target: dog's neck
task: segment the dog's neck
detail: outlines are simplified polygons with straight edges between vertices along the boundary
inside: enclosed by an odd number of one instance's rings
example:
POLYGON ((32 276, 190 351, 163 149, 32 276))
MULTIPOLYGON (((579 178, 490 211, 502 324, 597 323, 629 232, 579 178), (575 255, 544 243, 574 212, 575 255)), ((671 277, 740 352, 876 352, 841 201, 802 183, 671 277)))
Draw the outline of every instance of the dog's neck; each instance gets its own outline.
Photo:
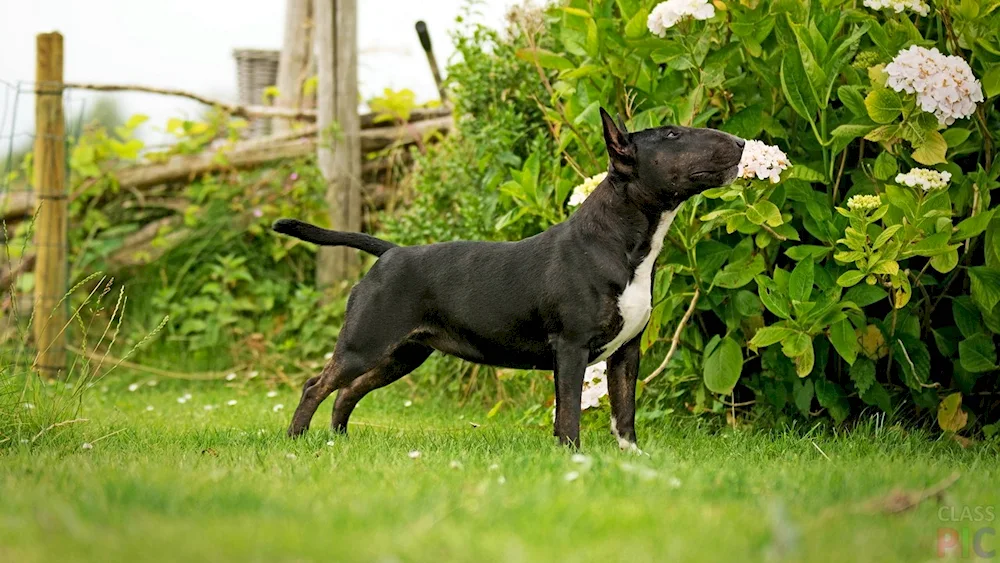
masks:
POLYGON ((628 258, 629 266, 634 270, 652 246, 657 250, 661 241, 654 240, 656 232, 665 213, 673 211, 684 202, 665 199, 636 181, 624 179, 612 172, 582 204, 570 220, 572 228, 588 236, 601 238, 628 258))

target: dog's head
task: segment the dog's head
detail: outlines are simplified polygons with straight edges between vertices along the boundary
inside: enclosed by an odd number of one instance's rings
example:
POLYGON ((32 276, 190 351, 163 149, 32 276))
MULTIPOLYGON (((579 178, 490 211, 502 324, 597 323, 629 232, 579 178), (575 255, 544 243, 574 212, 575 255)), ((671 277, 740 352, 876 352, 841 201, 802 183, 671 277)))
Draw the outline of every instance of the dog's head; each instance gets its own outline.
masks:
POLYGON ((735 179, 745 143, 743 139, 717 130, 669 125, 630 133, 622 122, 615 123, 603 107, 600 111, 602 118, 611 171, 639 188, 644 194, 666 201, 682 201, 709 188, 727 185, 735 179))

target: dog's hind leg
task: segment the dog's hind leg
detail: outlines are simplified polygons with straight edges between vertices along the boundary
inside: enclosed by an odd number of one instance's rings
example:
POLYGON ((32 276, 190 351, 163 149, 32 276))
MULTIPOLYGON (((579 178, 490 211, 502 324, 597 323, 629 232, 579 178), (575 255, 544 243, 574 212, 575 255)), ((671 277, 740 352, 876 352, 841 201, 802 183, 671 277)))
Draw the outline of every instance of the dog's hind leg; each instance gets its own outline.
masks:
POLYGON ((360 377, 356 379, 349 385, 340 389, 334 407, 331 424, 332 431, 346 433, 349 419, 354 409, 360 400, 370 392, 390 384, 405 376, 421 365, 434 350, 422 344, 410 342, 403 344, 377 366, 360 377))
POLYGON ((555 434, 563 445, 570 445, 578 449, 580 443, 579 437, 580 427, 582 389, 589 351, 585 345, 578 345, 559 338, 555 343, 557 400, 556 409, 555 434))
POLYGON ((640 354, 640 335, 624 345, 612 354, 608 360, 607 377, 609 396, 611 407, 611 430, 621 449, 625 450, 638 451, 636 434, 634 426, 635 416, 635 394, 638 375, 640 354))
POLYGON ((287 434, 292 437, 301 435, 308 429, 312 418, 319 405, 335 390, 346 385, 365 372, 365 366, 355 355, 335 354, 334 358, 324 367, 320 375, 309 379, 304 386, 300 401, 293 415, 287 434))

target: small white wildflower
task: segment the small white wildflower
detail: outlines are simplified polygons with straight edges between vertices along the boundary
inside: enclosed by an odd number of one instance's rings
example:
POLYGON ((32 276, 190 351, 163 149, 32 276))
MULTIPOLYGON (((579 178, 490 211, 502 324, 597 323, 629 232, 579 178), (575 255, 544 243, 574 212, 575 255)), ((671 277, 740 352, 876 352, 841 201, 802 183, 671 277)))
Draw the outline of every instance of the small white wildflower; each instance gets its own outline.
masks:
POLYGON ((647 26, 650 32, 660 37, 664 37, 667 29, 672 27, 681 20, 689 16, 697 20, 709 19, 715 15, 715 8, 709 0, 667 0, 654 7, 647 19, 647 26))
POLYGON ((985 101, 981 84, 974 75, 970 66, 961 56, 945 56, 935 48, 928 49, 914 45, 907 49, 900 51, 896 56, 885 68, 887 79, 886 85, 896 91, 915 94, 917 103, 923 111, 934 114, 941 125, 951 125, 955 120, 971 116, 975 112, 977 103, 985 101))
POLYGON ((191 400, 192 398, 192 394, 190 393, 186 393, 182 396, 187 400, 191 400))
POLYGON ((497 482, 498 484, 503 485, 507 482, 506 481, 505 477, 501 475, 501 476, 498 477, 497 482))
POLYGON ((180 404, 183 404, 187 402, 188 400, 187 398, 182 396, 177 398, 177 402, 180 404))
POLYGON ((273 406, 272 409, 273 412, 277 412, 283 409, 284 409, 284 405, 279 403, 273 406))
POLYGON ((93 444, 84 442, 81 447, 81 448, 85 450, 89 450, 93 449, 93 444))
POLYGON ((580 476, 580 473, 576 471, 572 471, 565 474, 564 479, 565 481, 570 482, 577 480, 580 476))
POLYGON ((421 452, 417 450, 413 450, 408 453, 408 456, 412 459, 417 459, 421 457, 421 452))
POLYGON ((207 404, 208 405, 204 405, 203 408, 205 411, 209 411, 213 409, 214 408, 213 405, 207 404))
POLYGON ((20 443, 23 444, 27 444, 31 441, 27 440, 29 439, 24 438, 20 439, 20 443))
POLYGON ((951 177, 950 173, 946 171, 941 172, 929 169, 919 168, 913 168, 906 174, 901 173, 896 176, 895 183, 914 188, 919 188, 926 192, 938 189, 945 188, 950 181, 951 177))
POLYGON ((234 406, 237 404, 237 400, 230 400, 225 403, 229 406, 234 406))
POLYGON ((456 460, 452 460, 449 465, 450 468, 455 469, 462 469, 463 465, 460 461, 456 460))
POLYGON ((679 479, 675 477, 670 477, 667 483, 671 488, 677 489, 675 488, 680 488, 682 484, 680 480, 679 479))
POLYGON ((150 405, 148 405, 145 410, 148 412, 154 411, 154 406, 150 405))
POLYGON ((773 183, 778 183, 780 179, 780 173, 788 167, 790 163, 785 153, 776 146, 768 145, 758 140, 746 140, 737 172, 738 177, 749 179, 755 177, 759 179, 769 179, 773 183))
POLYGON ((847 205, 850 210, 864 210, 866 211, 878 209, 881 205, 881 200, 879 195, 855 195, 848 200, 847 205))
POLYGON ((141 384, 135 383, 133 383, 128 386, 128 391, 133 392, 134 392, 139 389, 140 385, 141 384))
POLYGON ((258 371, 252 371, 248 373, 247 377, 250 379, 252 379, 258 377, 259 373, 258 371))
POLYGON ((236 373, 231 372, 225 376, 226 381, 232 381, 236 379, 237 377, 236 373))
POLYGON ((36 407, 35 406, 33 403, 27 402, 22 404, 23 408, 28 410, 32 410, 36 407))
POLYGON ((491 464, 488 469, 491 471, 493 471, 499 469, 499 465, 495 463, 493 464, 491 464))
POLYGON ((287 453, 286 456, 287 459, 295 459, 297 458, 296 454, 292 453, 287 453))
POLYGON ((329 352, 324 355, 324 359, 327 360, 331 360, 333 357, 334 353, 333 352, 329 352))
POLYGON ((873 10, 893 9, 896 14, 902 13, 906 9, 917 13, 922 16, 927 16, 929 12, 929 5, 921 0, 864 0, 863 5, 873 10))
POLYGON ((622 470, 628 473, 636 474, 641 480, 647 481, 656 478, 658 474, 656 471, 648 467, 622 462, 620 466, 622 470))
POLYGON ((331 447, 335 445, 335 442, 332 440, 330 440, 326 442, 326 445, 331 447))
POLYGON ((590 457, 582 454, 573 454, 571 457, 571 461, 578 464, 585 465, 589 465, 591 461, 590 457))
POLYGON ((146 385, 152 387, 156 386, 158 383, 158 381, 156 380, 150 380, 146 382, 146 385))
POLYGON ((607 171, 601 173, 586 179, 579 185, 575 187, 568 201, 568 206, 579 206, 588 197, 607 176, 607 171))
POLYGON ((266 397, 269 398, 273 398, 277 396, 278 394, 278 392, 273 390, 268 392, 267 391, 266 397))
POLYGON ((404 403, 404 407, 408 407, 412 406, 413 402, 410 400, 406 400, 404 403))

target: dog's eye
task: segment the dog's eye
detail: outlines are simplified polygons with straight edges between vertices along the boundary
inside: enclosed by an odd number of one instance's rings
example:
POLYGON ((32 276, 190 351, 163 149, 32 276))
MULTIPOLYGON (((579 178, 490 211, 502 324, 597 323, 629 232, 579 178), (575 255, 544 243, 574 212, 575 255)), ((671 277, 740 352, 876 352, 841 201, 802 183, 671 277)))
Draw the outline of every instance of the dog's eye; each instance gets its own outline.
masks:
POLYGON ((674 130, 668 130, 666 134, 666 138, 669 139, 674 139, 680 136, 678 132, 674 130))

